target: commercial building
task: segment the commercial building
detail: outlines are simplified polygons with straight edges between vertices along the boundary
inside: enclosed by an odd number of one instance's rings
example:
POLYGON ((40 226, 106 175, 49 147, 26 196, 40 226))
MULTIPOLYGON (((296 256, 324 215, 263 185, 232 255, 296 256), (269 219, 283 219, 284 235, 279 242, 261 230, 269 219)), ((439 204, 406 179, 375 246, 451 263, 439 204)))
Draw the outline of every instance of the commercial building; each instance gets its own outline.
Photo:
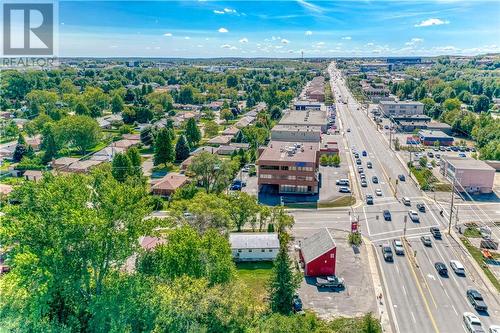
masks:
POLYGON ((260 190, 265 186, 271 186, 277 188, 279 193, 317 194, 319 190, 319 177, 318 173, 319 153, 319 143, 297 143, 289 142, 271 141, 267 147, 259 149, 259 156, 256 163, 258 167, 258 185, 260 190))
POLYGON ((233 259, 237 261, 273 261, 276 257, 279 251, 280 245, 277 233, 230 233, 229 238, 233 259))
POLYGON ((410 101, 379 101, 379 107, 381 111, 385 116, 390 117, 399 116, 418 115, 422 115, 424 112, 424 104, 420 102, 410 101))
POLYGON ((495 174, 496 170, 483 161, 479 160, 448 156, 444 156, 441 165, 441 173, 447 177, 451 182, 455 181, 456 188, 459 192, 478 193, 491 193, 493 189, 495 174))
POLYGON ((438 141, 440 146, 449 146, 453 144, 454 140, 454 138, 448 135, 441 131, 420 130, 418 134, 420 139, 420 142, 424 145, 428 146, 432 146, 436 144, 434 143, 438 141))
POLYGON ((282 118, 279 123, 281 125, 291 125, 314 126, 319 126, 322 133, 326 133, 327 129, 328 120, 327 119, 327 113, 323 111, 315 111, 311 110, 301 111, 287 110, 284 114, 282 118))
POLYGON ((327 228, 324 229, 300 242, 300 251, 299 253, 301 261, 304 266, 304 271, 305 275, 310 277, 327 276, 335 275, 336 263, 336 245, 330 232, 327 228))
POLYGON ((294 109, 303 111, 306 110, 316 110, 318 111, 323 109, 324 105, 323 103, 315 101, 301 100, 299 101, 294 102, 294 109))
POLYGON ((319 126, 288 125, 284 125, 278 124, 272 128, 271 133, 271 140, 276 141, 301 142, 320 142, 321 138, 321 127, 319 126))
POLYGON ((325 100, 325 80, 323 76, 319 76, 314 78, 309 82, 305 88, 305 95, 308 100, 311 100, 320 102, 324 102, 325 100))

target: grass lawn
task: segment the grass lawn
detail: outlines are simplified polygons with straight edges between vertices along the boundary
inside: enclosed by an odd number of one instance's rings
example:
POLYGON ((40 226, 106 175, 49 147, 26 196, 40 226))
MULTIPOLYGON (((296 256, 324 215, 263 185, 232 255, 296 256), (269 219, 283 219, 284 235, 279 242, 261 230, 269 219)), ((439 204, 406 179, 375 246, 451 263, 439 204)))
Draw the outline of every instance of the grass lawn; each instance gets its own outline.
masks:
POLYGON ((477 228, 471 227, 467 227, 464 232, 464 236, 468 238, 480 238, 482 237, 480 232, 477 228))
POLYGON ((267 282, 271 276, 273 264, 272 262, 244 262, 236 264, 237 270, 237 274, 238 278, 246 284, 251 290, 255 297, 259 301, 263 301, 267 294, 266 290, 266 286, 267 282))
POLYGON ((318 203, 318 208, 329 208, 340 207, 351 206, 355 204, 356 200, 353 196, 342 196, 342 197, 332 201, 328 202, 322 202, 318 203))
POLYGON ((490 270, 487 265, 484 264, 483 256, 480 250, 471 244, 467 239, 468 238, 461 237, 460 239, 469 252, 483 270, 485 274, 499 292, 500 292, 500 283, 496 277, 490 270))

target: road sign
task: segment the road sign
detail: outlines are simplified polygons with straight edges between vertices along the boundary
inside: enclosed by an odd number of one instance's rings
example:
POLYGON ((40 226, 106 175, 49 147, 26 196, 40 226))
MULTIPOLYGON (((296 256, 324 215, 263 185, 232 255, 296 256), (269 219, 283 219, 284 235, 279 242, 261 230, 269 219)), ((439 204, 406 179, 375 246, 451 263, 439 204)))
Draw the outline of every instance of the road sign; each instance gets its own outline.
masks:
POLYGON ((351 232, 354 233, 358 232, 358 222, 356 221, 352 221, 351 224, 351 232))

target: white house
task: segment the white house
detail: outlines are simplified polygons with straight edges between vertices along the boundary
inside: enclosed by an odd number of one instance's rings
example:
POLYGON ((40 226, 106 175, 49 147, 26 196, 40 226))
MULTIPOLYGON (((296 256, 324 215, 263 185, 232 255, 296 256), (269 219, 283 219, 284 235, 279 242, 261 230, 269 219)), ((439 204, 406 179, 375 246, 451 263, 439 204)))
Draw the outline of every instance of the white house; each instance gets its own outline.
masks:
POLYGON ((237 261, 273 261, 276 257, 278 253, 280 245, 277 233, 230 233, 229 237, 233 258, 237 261))

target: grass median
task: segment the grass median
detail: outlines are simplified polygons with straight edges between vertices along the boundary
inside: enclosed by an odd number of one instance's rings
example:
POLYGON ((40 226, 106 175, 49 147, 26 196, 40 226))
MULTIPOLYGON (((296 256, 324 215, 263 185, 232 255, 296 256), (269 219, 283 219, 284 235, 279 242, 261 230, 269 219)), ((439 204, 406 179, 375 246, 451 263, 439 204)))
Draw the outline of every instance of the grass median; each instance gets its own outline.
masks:
POLYGON ((479 265, 482 269, 485 274, 495 287, 496 288, 499 293, 500 291, 500 283, 496 277, 486 264, 484 263, 484 259, 481 251, 470 243, 468 239, 464 237, 461 237, 460 239, 469 252, 479 265))

